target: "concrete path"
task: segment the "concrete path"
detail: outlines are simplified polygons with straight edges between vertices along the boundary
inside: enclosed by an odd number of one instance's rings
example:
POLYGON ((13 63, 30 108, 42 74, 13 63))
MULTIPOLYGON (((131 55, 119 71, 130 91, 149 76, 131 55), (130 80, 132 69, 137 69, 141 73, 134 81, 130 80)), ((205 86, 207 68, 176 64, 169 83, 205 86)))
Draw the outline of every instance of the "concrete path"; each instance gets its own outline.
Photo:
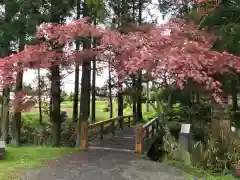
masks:
POLYGON ((177 169, 164 164, 143 159, 139 157, 134 154, 126 152, 121 152, 115 151, 111 152, 104 150, 91 150, 84 152, 77 152, 66 155, 56 160, 52 161, 45 167, 34 169, 30 169, 25 171, 22 176, 21 180, 182 180, 186 179, 183 172, 177 169))

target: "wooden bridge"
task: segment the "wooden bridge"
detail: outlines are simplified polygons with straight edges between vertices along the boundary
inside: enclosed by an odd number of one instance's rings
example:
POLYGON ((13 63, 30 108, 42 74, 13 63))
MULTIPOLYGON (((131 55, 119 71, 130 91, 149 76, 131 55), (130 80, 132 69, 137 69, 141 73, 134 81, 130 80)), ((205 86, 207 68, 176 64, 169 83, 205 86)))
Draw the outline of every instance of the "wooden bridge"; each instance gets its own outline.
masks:
POLYGON ((82 122, 80 131, 81 135, 80 146, 83 149, 96 149, 116 151, 120 151, 142 153, 146 153, 150 148, 152 144, 156 139, 159 135, 160 131, 160 118, 155 118, 145 124, 141 124, 133 125, 133 116, 123 116, 121 117, 113 118, 91 124, 89 124, 86 122, 82 122))
POLYGON ((160 119, 155 118, 144 124, 133 125, 133 116, 124 116, 122 117, 115 118, 91 124, 84 122, 81 124, 81 137, 80 146, 84 149, 90 149, 92 150, 81 152, 76 152, 63 156, 44 167, 26 171, 21 178, 23 180, 53 180, 66 179, 70 180, 76 179, 87 180, 91 179, 106 180, 130 180, 134 179, 155 180, 182 180, 186 179, 185 174, 179 170, 166 164, 147 160, 136 156, 133 154, 134 152, 141 153, 147 152, 155 138, 157 137, 160 130, 160 119), (112 151, 110 153, 106 150, 112 151))

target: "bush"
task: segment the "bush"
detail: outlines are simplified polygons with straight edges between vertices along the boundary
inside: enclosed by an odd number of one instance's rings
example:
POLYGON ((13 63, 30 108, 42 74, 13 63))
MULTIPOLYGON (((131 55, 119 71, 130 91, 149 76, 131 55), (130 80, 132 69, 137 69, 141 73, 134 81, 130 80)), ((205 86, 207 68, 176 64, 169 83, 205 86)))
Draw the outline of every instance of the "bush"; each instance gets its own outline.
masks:
POLYGON ((37 128, 39 125, 39 118, 38 113, 34 113, 26 112, 28 113, 24 113, 22 117, 22 126, 27 126, 33 128, 37 128))
POLYGON ((125 101, 123 104, 123 109, 126 109, 128 107, 128 103, 125 101))
POLYGON ((104 107, 103 110, 103 112, 109 112, 110 110, 110 108, 108 107, 104 107))
POLYGON ((143 118, 146 120, 150 120, 156 117, 157 115, 157 113, 155 112, 146 112, 143 114, 143 118))
MULTIPOLYGON (((240 163, 240 143, 237 137, 234 133, 233 134, 232 132, 227 135, 223 137, 220 137, 216 139, 210 136, 208 139, 206 145, 202 144, 202 152, 201 160, 197 163, 205 168, 211 170, 215 172, 222 172, 225 170, 229 170, 231 166, 231 165, 240 163)), ((199 156, 199 154, 196 155, 199 156)))
MULTIPOLYGON (((190 153, 191 158, 191 162, 193 166, 200 167, 208 170, 212 172, 219 173, 229 172, 231 165, 238 164, 240 163, 240 141, 236 133, 230 132, 227 134, 221 135, 221 137, 217 138, 212 137, 208 130, 201 136, 205 137, 204 140, 193 143, 190 153)), ((168 160, 182 160, 180 155, 179 142, 177 141, 178 137, 176 137, 173 131, 179 132, 180 128, 180 124, 169 122, 169 128, 171 132, 171 138, 164 138, 163 143, 164 151, 166 151, 168 155, 168 160)))
POLYGON ((74 94, 72 93, 71 92, 67 98, 67 101, 71 101, 71 103, 74 99, 74 94))

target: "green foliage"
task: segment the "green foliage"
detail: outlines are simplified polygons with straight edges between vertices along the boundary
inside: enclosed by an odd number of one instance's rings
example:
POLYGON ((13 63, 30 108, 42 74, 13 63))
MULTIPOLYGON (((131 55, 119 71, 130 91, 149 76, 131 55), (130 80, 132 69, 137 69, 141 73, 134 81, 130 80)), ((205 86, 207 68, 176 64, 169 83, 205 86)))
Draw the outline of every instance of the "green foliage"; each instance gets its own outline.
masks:
POLYGON ((128 106, 128 104, 125 100, 123 104, 123 109, 126 109, 128 106))
POLYGON ((38 126, 39 128, 39 118, 38 114, 37 114, 33 112, 26 112, 22 117, 22 124, 23 122, 22 126, 25 127, 36 128, 36 130, 38 126))
POLYGON ((105 19, 108 14, 108 12, 106 10, 105 6, 105 2, 102 0, 86 0, 86 3, 89 9, 89 16, 92 20, 96 19, 97 21, 101 22, 105 19))
POLYGON ((103 112, 109 112, 110 110, 108 106, 103 108, 103 112))
POLYGON ((68 101, 69 97, 69 96, 66 92, 62 91, 61 94, 61 102, 68 101))
POLYGON ((124 103, 128 104, 127 105, 127 106, 131 106, 132 102, 132 97, 127 95, 128 96, 124 96, 124 103))
POLYGON ((67 112, 65 111, 61 111, 61 122, 65 122, 68 118, 67 112))
POLYGON ((71 92, 68 97, 67 100, 68 101, 74 101, 74 94, 71 92))
POLYGON ((166 163, 179 169, 183 170, 186 174, 189 180, 198 179, 205 180, 232 180, 235 178, 230 174, 228 175, 216 174, 208 170, 206 170, 202 168, 194 166, 187 165, 182 163, 181 161, 175 160, 167 160, 166 163))
POLYGON ((220 172, 229 171, 229 170, 233 164, 239 164, 240 160, 240 142, 236 134, 234 133, 230 133, 228 134, 223 136, 216 139, 212 137, 211 136, 207 138, 207 140, 206 144, 203 144, 200 146, 202 153, 195 154, 197 155, 195 156, 200 157, 197 162, 198 165, 202 165, 205 168, 210 170, 214 172, 220 172))
POLYGON ((214 45, 214 48, 220 51, 226 51, 234 54, 235 55, 240 55, 239 52, 240 47, 239 43, 240 39, 240 21, 239 17, 240 13, 240 1, 236 0, 223 0, 225 1, 221 1, 221 3, 215 11, 207 16, 202 23, 202 27, 206 27, 209 29, 217 30, 217 34, 219 37, 216 41, 214 45))
POLYGON ((239 164, 240 160, 240 141, 234 133, 229 133, 228 135, 215 139, 210 136, 205 136, 206 139, 206 143, 201 142, 197 142, 197 143, 193 145, 190 155, 191 162, 192 166, 189 166, 183 163, 180 153, 180 148, 179 143, 176 138, 172 138, 164 139, 163 147, 161 147, 166 153, 165 158, 161 158, 173 165, 179 167, 177 163, 181 163, 181 169, 182 169, 191 175, 193 175, 196 177, 203 177, 209 179, 206 177, 218 177, 215 179, 219 179, 219 173, 222 177, 229 177, 230 180, 233 177, 230 175, 228 176, 229 172, 231 172, 231 165, 235 164, 239 164), (198 169, 202 171, 197 174, 198 169))
POLYGON ((144 120, 150 120, 156 117, 157 115, 158 114, 154 111, 149 111, 151 112, 144 112, 143 117, 144 120))
POLYGON ((167 113, 165 115, 166 120, 168 121, 172 121, 179 122, 184 121, 184 120, 182 116, 182 111, 183 113, 181 105, 178 103, 177 104, 173 104, 171 108, 172 109, 169 109, 167 113))

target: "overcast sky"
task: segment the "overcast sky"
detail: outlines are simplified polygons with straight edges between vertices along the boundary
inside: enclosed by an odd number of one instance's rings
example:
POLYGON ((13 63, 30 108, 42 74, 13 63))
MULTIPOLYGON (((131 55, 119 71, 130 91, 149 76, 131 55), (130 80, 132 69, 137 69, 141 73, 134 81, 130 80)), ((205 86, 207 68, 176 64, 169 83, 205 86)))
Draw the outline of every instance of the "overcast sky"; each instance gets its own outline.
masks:
MULTIPOLYGON (((148 10, 145 11, 143 16, 150 20, 151 22, 151 19, 149 13, 149 12, 157 18, 158 25, 166 22, 166 20, 163 20, 161 15, 159 12, 159 11, 156 6, 153 5, 148 7, 148 10)), ((73 92, 74 90, 74 81, 75 77, 74 73, 70 73, 70 74, 66 76, 63 80, 63 90, 67 92, 73 92)), ((29 84, 33 84, 36 79, 36 71, 32 70, 28 70, 28 71, 24 73, 24 77, 23 79, 24 83, 29 84)), ((96 85, 98 86, 102 86, 107 79, 108 77, 108 72, 106 68, 101 75, 96 77, 96 85)), ((153 0, 153 2, 157 4, 157 0, 153 0)), ((80 81, 81 79, 81 71, 80 73, 80 81)), ((44 73, 43 71, 42 73, 44 73)))

